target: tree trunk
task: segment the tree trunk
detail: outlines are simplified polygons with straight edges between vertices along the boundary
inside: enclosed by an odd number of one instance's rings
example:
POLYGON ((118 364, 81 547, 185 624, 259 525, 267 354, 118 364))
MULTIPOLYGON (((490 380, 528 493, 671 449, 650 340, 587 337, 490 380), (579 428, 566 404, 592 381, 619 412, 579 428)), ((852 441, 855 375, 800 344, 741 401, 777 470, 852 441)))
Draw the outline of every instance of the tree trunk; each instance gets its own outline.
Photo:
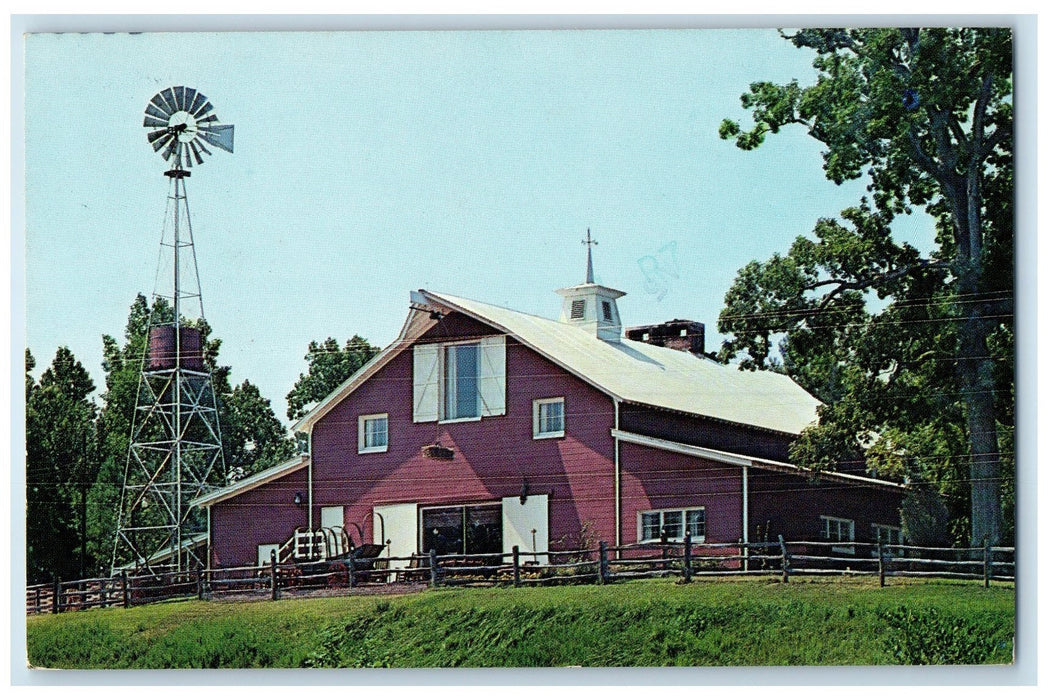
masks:
POLYGON ((987 339, 993 327, 982 299, 982 251, 979 173, 970 173, 963 188, 947 189, 951 202, 959 251, 957 278, 958 308, 963 310, 958 346, 957 372, 959 388, 965 403, 970 459, 969 471, 971 498, 971 546, 981 546, 985 542, 995 546, 1000 540, 1002 518, 1001 499, 1001 473, 994 394, 994 361, 989 355, 987 339))

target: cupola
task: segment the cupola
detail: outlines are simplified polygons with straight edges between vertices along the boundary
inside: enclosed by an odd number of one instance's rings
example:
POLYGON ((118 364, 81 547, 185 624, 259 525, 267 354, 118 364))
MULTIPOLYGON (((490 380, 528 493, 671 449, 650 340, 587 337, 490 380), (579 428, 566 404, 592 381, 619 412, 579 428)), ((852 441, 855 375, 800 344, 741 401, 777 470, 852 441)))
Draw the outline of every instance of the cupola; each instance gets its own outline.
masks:
POLYGON ((600 339, 613 342, 620 342, 622 333, 622 325, 617 306, 617 299, 625 295, 625 292, 594 283, 592 257, 592 246, 596 244, 587 229, 587 239, 582 242, 588 246, 586 283, 556 290, 563 298, 560 321, 576 326, 593 333, 600 339))

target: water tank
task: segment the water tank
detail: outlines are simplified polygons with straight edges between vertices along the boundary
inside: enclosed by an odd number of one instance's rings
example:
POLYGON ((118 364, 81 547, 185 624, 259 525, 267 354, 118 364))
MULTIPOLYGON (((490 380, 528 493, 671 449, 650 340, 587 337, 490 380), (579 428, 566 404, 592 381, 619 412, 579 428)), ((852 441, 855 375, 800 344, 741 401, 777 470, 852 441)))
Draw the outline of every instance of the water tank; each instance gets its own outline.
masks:
MULTIPOLYGON (((175 340, 176 330, 174 326, 160 326, 149 329, 149 350, 148 367, 149 371, 158 370, 169 370, 174 368, 176 363, 175 340)), ((202 351, 202 338, 199 330, 187 327, 179 328, 181 368, 193 371, 204 371, 204 367, 202 351)))

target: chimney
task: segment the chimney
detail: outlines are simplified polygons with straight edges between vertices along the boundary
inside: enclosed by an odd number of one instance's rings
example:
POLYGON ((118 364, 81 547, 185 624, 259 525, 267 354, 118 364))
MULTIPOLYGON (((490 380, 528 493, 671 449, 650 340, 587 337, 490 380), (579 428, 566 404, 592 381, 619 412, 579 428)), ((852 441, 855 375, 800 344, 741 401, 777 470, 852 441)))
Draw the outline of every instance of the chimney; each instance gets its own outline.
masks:
POLYGON ((704 356, 704 324, 689 320, 676 319, 658 324, 626 328, 626 335, 628 339, 690 353, 699 356, 704 356))

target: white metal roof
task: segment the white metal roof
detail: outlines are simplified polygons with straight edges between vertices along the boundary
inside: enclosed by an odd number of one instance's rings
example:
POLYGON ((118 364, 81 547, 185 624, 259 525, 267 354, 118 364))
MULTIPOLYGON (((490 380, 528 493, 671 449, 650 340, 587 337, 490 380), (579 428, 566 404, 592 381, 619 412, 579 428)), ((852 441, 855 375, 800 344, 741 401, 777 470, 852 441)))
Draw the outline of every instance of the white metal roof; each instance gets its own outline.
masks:
POLYGON ((451 295, 425 292, 427 297, 503 330, 546 357, 622 401, 644 404, 792 434, 796 434, 817 420, 816 409, 820 402, 785 375, 763 371, 745 371, 685 352, 623 338, 619 343, 600 340, 593 333, 565 323, 451 295))
POLYGON ((207 507, 259 486, 287 475, 307 466, 310 459, 304 455, 299 455, 292 459, 276 465, 204 495, 198 497, 190 502, 191 507, 207 507))

